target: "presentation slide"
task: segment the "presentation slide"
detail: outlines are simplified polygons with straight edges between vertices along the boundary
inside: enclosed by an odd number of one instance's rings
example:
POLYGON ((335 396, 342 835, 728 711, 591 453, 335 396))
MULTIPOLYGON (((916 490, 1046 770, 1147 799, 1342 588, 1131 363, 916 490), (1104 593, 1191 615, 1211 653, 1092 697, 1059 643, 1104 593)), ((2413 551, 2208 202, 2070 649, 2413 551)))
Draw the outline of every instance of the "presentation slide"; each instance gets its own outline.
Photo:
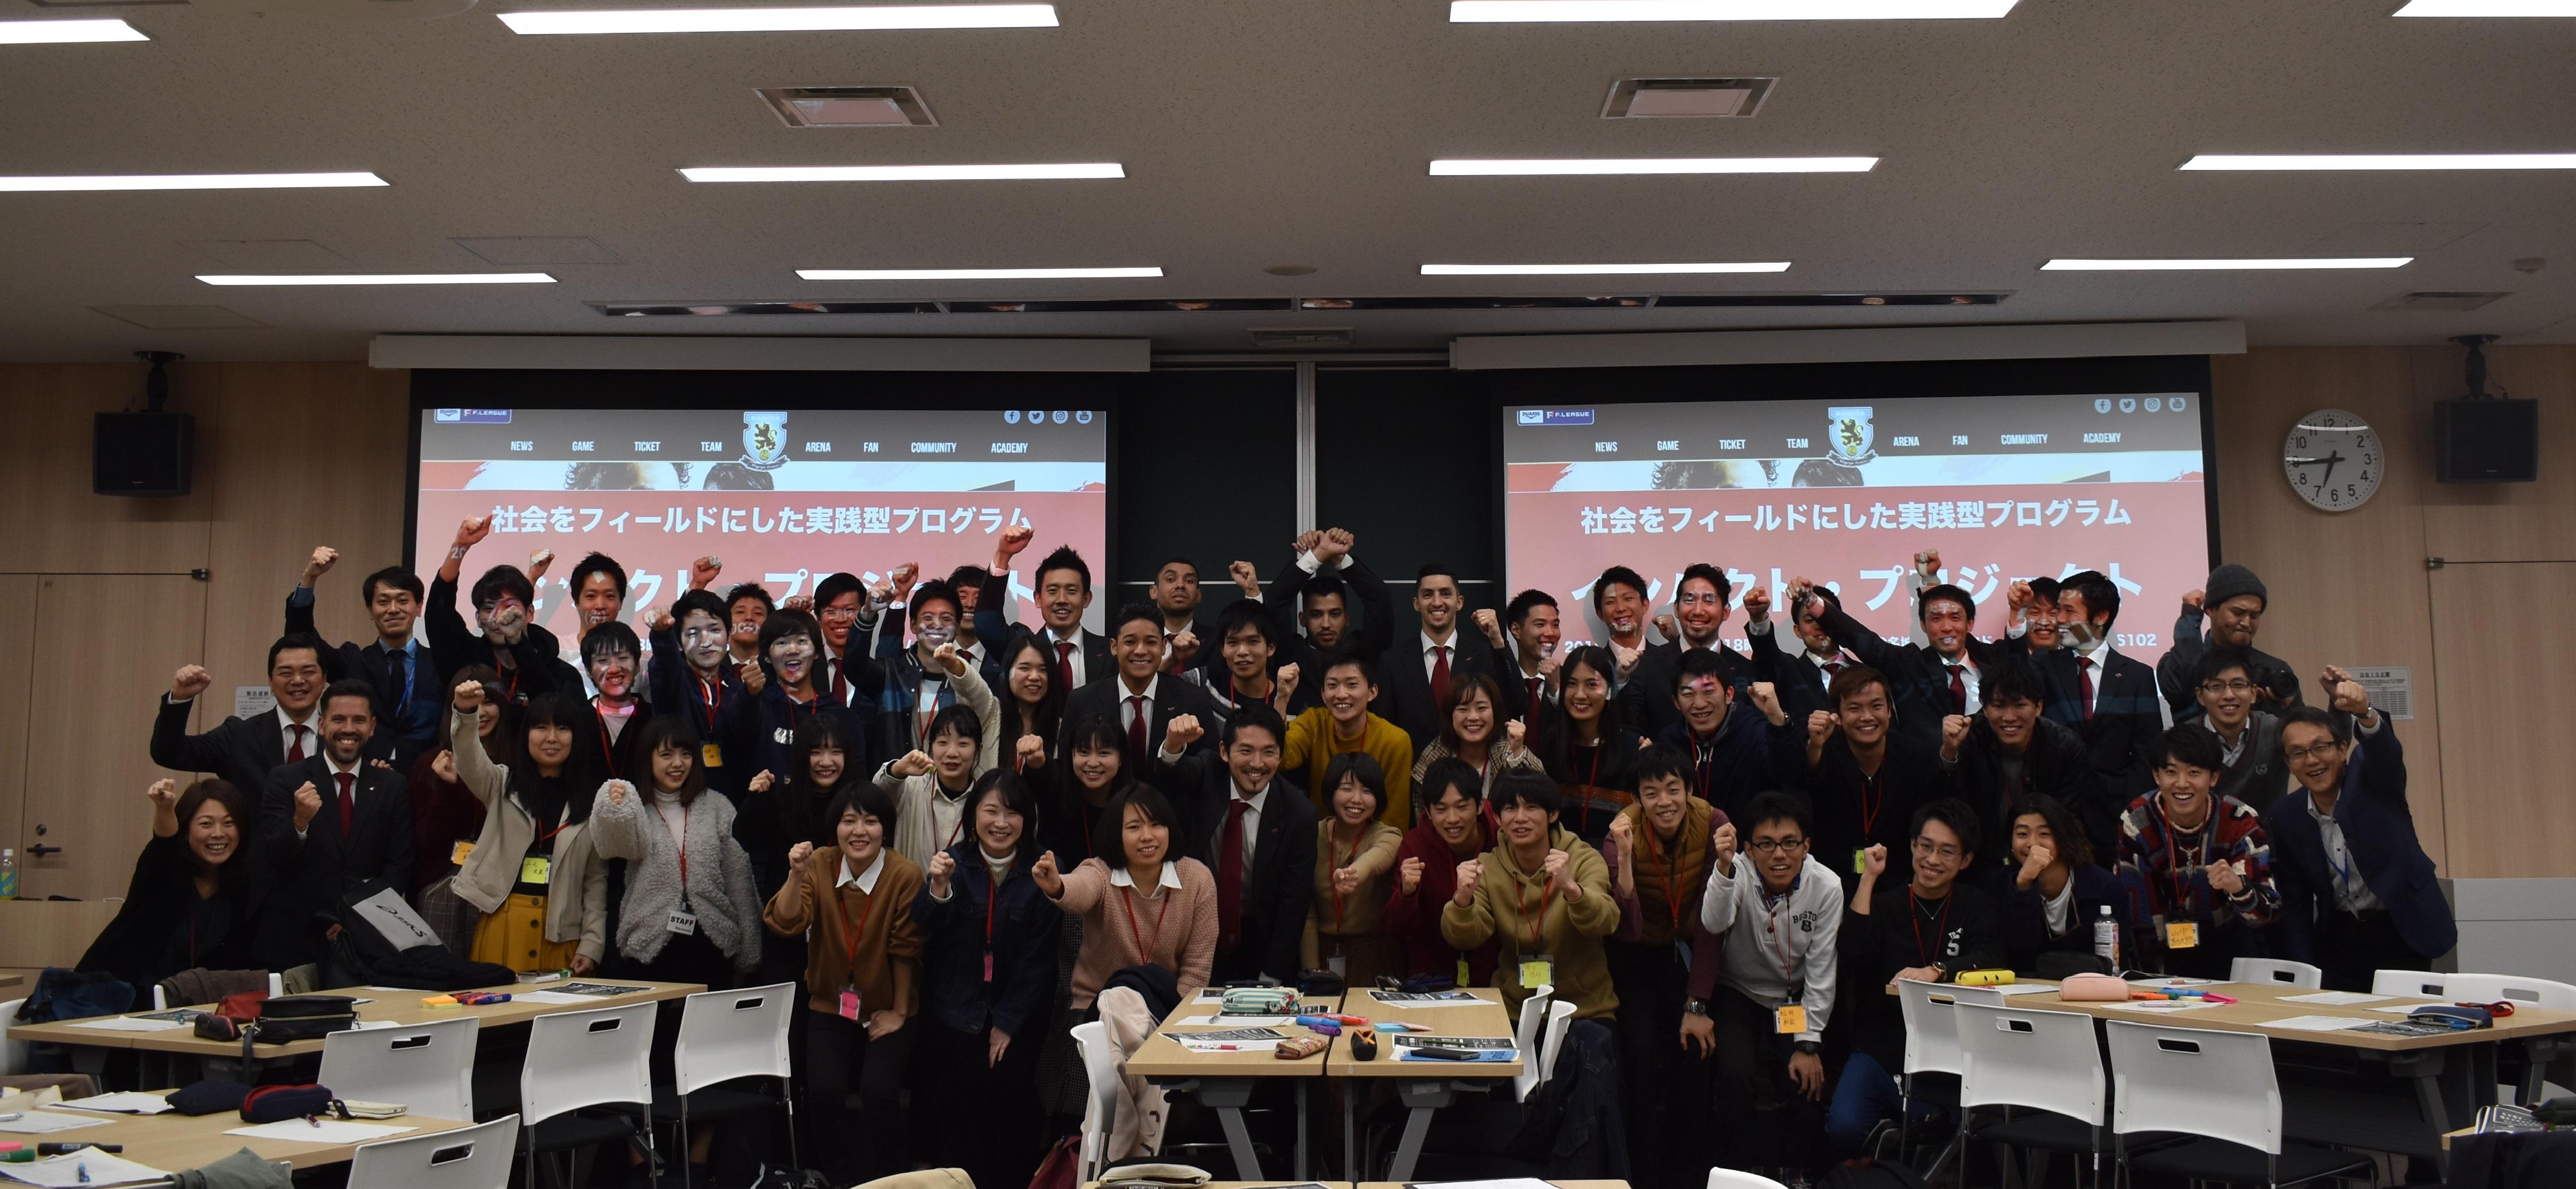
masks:
MULTIPOLYGON (((2007 630, 2006 587, 2013 579, 2100 569, 2117 583, 2124 600, 2115 643, 2125 653, 2152 665, 2168 646, 2178 599, 2205 579, 2209 563, 2200 395, 2164 393, 1737 402, 1515 406, 1504 411, 1508 586, 1545 589, 1562 604, 1567 641, 1605 636, 1587 601, 1593 581, 1606 566, 1624 563, 1647 579, 1654 614, 1666 612, 1681 569, 1699 561, 1723 567, 1735 584, 1735 604, 1751 584, 1768 585, 1778 606, 1790 579, 1802 575, 1833 588, 1851 613, 1884 636, 1902 640, 1911 629, 1904 576, 1919 550, 1938 550, 1944 576, 1980 601, 1975 633, 1993 639, 2007 630)), ((1722 637, 1741 646, 1741 612, 1729 619, 1722 637)))
POLYGON ((1035 536, 1014 581, 1023 618, 1037 620, 1028 600, 1035 562, 1056 545, 1072 545, 1101 573, 1106 528, 1107 414, 1098 410, 1026 409, 912 411, 705 409, 620 410, 425 408, 420 411, 415 565, 425 577, 436 569, 464 517, 491 515, 495 528, 468 558, 459 593, 492 564, 526 565, 534 552, 551 549, 556 557, 539 597, 536 620, 568 641, 574 637, 566 580, 577 559, 596 549, 618 560, 630 574, 627 621, 645 607, 666 605, 686 588, 693 560, 714 554, 724 567, 714 589, 758 581, 779 600, 806 593, 831 572, 848 571, 871 581, 910 561, 927 577, 942 577, 961 564, 985 565, 1005 527, 1030 526, 1035 536))

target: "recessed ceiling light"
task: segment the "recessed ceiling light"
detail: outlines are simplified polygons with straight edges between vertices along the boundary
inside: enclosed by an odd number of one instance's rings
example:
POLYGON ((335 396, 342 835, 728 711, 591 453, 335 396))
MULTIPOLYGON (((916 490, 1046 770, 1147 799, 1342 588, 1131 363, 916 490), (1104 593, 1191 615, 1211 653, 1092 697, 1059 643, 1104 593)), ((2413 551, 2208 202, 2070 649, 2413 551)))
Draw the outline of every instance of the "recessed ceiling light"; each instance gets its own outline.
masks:
POLYGON ((2179 167, 2187 171, 2516 170, 2576 169, 2576 153, 2526 153, 2518 154, 2362 154, 2196 155, 2179 167))
POLYGON ((679 171, 691 182, 920 181, 961 180, 1108 179, 1124 178, 1120 163, 1107 163, 771 167, 706 167, 684 168, 679 171))
POLYGON ((2113 271, 2379 269, 2395 268, 2411 263, 2411 257, 2382 257, 2378 258, 2213 258, 2191 259, 2140 258, 2124 259, 2051 259, 2040 267, 2045 271, 2113 271))
POLYGON ((1530 159, 1450 159, 1430 162, 1431 176, 1629 175, 1633 174, 1734 174, 1864 172, 1871 170, 1879 159, 1874 157, 1788 157, 1782 158, 1530 159))
POLYGON ((2576 0, 2411 0, 2393 15, 2401 17, 2576 17, 2576 0))
POLYGON ((520 35, 545 35, 722 32, 774 32, 1055 27, 1059 24, 1053 4, 935 4, 927 5, 857 5, 674 9, 618 9, 499 13, 499 19, 520 35))
POLYGON ((546 273, 495 273, 247 275, 199 275, 196 279, 207 284, 222 286, 366 286, 554 283, 556 279, 546 273))
POLYGON ((1100 267, 1093 268, 887 269, 799 269, 797 275, 804 280, 956 280, 1158 278, 1164 275, 1160 267, 1100 267))
POLYGON ((2014 7, 2018 0, 1452 0, 1452 23, 1759 21, 1824 20, 2000 19, 2014 7))
POLYGON ((150 40, 121 19, 79 19, 75 20, 0 20, 0 44, 56 44, 150 40))
POLYGON ((1424 276, 1573 275, 1707 274, 1712 273, 1775 273, 1789 270, 1791 262, 1773 262, 1546 264, 1423 264, 1420 270, 1424 276))
POLYGON ((0 192, 140 191, 363 187, 381 187, 389 184, 369 171, 332 173, 214 174, 182 175, 86 175, 0 176, 0 192))

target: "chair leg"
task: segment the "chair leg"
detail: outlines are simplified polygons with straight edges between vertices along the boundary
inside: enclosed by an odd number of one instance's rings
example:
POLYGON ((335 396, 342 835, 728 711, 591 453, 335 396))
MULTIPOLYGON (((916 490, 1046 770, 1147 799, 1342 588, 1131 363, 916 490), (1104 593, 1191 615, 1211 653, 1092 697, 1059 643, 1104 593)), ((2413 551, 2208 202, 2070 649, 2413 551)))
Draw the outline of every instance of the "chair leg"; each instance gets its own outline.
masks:
POLYGON ((694 1189, 691 1179, 689 1155, 692 1150, 688 1113, 688 1102, 686 1094, 679 1094, 680 1111, 679 1116, 678 1148, 683 1171, 683 1189, 694 1189))
POLYGON ((805 1167, 802 1163, 797 1133, 798 1127, 794 1108, 795 1088, 789 1080, 781 1078, 782 1097, 787 1121, 791 1158, 800 1176, 805 1167))

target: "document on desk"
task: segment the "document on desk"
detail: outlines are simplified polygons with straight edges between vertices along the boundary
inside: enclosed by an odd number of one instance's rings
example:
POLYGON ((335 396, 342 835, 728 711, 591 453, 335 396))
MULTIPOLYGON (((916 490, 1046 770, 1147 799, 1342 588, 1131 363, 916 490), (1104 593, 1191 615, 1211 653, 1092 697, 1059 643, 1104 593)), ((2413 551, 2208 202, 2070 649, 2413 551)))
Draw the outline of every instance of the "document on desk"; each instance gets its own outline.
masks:
POLYGON ((2158 998, 2150 1000, 2134 1000, 2122 1003, 2114 1003, 2103 1005, 2111 1009, 2131 1011, 2149 1014, 2162 1014, 2220 1007, 2225 1005, 2211 1002, 2198 998, 2180 998, 2176 999, 2158 998))
POLYGON ((2397 1003, 2367 1007, 2363 1010, 2379 1013, 2402 1016, 2407 1015, 2421 1007, 2447 1002, 2443 1000, 2433 999, 2409 998, 2397 1003))
POLYGON ((14 1118, 0 1119, 0 1133, 29 1134, 44 1134, 103 1125, 109 1121, 103 1118, 83 1117, 40 1110, 26 1112, 14 1118))
POLYGON ((288 1119, 283 1121, 231 1129, 222 1134, 242 1137, 317 1144, 359 1144, 419 1130, 416 1126, 363 1123, 329 1120, 288 1119))
POLYGON ((2060 989, 2056 984, 2028 983, 2015 983, 1993 986, 1985 989, 2007 997, 2032 994, 2053 993, 2060 989))
POLYGON ((1452 990, 1429 992, 1394 992, 1372 991, 1369 996, 1376 1002, 1394 1007, 1435 1007, 1468 1005, 1490 1002, 1465 991, 1452 990))
POLYGON ((157 1032, 191 1028, 192 1024, 175 1020, 157 1019, 135 1016, 115 1016, 69 1022, 68 1027, 106 1031, 137 1032, 157 1032))
POLYGON ((2216 980, 2182 976, 2150 976, 2131 977, 2128 981, 2132 987, 2143 989, 2153 989, 2163 987, 2193 987, 2214 985, 2216 980))
POLYGON ((1242 1027, 1209 1032, 1180 1034, 1165 1031, 1164 1035, 1184 1044, 1242 1044, 1267 1041, 1273 1043, 1286 1039, 1286 1034, 1270 1027, 1242 1027))
POLYGON ((2280 1002, 2311 1004, 2330 1006, 2350 1006, 2384 1002, 2396 996, 2337 991, 2324 991, 2300 995, 2280 997, 2280 1002))
POLYGON ((91 1148, 27 1163, 0 1164, 0 1174, 27 1184, 52 1187, 96 1187, 170 1180, 172 1173, 91 1148))
POLYGON ((1294 1018, 1289 1016, 1269 1015, 1224 1016, 1220 1014, 1187 1016, 1174 1021, 1174 1026, 1214 1026, 1261 1027, 1282 1026, 1292 1023, 1294 1018))
POLYGON ((541 990, 513 992, 512 1001, 551 1004, 589 1004, 595 1002, 594 997, 582 994, 563 991, 541 990))
POLYGON ((60 1108, 127 1114, 154 1115, 174 1110, 162 1095, 134 1092, 112 1092, 84 1098, 65 1100, 54 1105, 60 1108))
POLYGON ((1550 1182, 1529 1178, 1506 1178, 1502 1179, 1441 1182, 1414 1182, 1406 1184, 1405 1189, 1554 1189, 1550 1182))
POLYGON ((2351 1030, 2369 1026, 2373 1021, 2323 1015, 2307 1015, 2265 1022, 2259 1027, 2280 1028, 2312 1032, 2335 1032, 2351 1030))

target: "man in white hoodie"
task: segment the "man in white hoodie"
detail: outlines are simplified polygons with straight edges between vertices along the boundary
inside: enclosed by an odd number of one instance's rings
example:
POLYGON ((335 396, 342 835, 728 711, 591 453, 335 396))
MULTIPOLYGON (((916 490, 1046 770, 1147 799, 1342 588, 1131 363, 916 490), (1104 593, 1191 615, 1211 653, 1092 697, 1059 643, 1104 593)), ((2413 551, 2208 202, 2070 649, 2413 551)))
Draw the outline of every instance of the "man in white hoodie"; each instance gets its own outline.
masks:
POLYGON ((1757 1172, 1756 1163, 1779 1169, 1783 1181, 1802 1182, 1821 1130, 1820 1105, 1826 1082, 1820 1043, 1834 1004, 1838 931, 1844 908, 1840 878, 1808 854, 1813 818, 1806 801, 1792 793, 1768 792, 1753 798, 1743 816, 1745 862, 1737 861, 1736 826, 1720 826, 1711 842, 1715 872, 1702 903, 1702 927, 1721 937, 1724 959, 1710 999, 1688 1001, 1684 1011, 1711 1017, 1716 1024, 1718 1062, 1715 1117, 1733 1123, 1733 1133, 1721 1140, 1721 1164, 1757 1172))

